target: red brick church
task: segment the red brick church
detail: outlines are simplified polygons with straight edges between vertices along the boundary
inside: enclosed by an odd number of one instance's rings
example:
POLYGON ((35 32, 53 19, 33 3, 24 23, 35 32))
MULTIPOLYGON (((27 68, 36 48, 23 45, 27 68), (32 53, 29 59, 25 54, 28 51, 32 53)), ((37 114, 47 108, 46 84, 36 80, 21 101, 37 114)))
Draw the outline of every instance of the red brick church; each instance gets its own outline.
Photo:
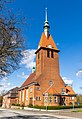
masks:
POLYGON ((45 106, 47 104, 49 106, 66 105, 75 104, 76 100, 76 94, 73 90, 71 86, 66 86, 60 75, 59 62, 59 58, 58 53, 60 52, 55 43, 50 33, 49 32, 50 27, 49 24, 47 16, 47 10, 46 8, 45 18, 44 27, 44 31, 41 36, 40 42, 39 43, 38 48, 35 53, 36 55, 36 71, 34 68, 34 71, 26 80, 22 85, 19 90, 19 103, 24 105, 27 106, 30 104, 34 105, 33 106, 37 105, 41 106, 45 106))

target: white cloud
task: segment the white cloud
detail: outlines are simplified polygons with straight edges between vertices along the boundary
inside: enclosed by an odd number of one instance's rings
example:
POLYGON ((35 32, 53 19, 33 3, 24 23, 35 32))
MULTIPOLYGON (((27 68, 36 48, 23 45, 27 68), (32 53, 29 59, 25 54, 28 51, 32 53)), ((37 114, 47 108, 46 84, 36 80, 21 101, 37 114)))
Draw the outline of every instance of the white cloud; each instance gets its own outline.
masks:
POLYGON ((72 86, 73 84, 73 80, 71 80, 66 77, 62 77, 62 78, 65 83, 65 84, 70 85, 72 86))
POLYGON ((21 75, 17 75, 18 78, 24 78, 24 79, 28 78, 29 75, 28 75, 23 72, 22 73, 21 75))
POLYGON ((35 55, 35 51, 37 50, 33 49, 29 49, 22 52, 23 57, 21 61, 21 64, 24 64, 27 69, 32 69, 33 66, 35 66, 35 61, 34 63, 35 55))
POLYGON ((9 90, 13 88, 14 87, 16 87, 14 85, 9 82, 7 81, 9 80, 1 80, 0 83, 0 93, 4 90, 8 91, 9 90))
POLYGON ((76 74, 77 77, 81 78, 82 76, 82 70, 79 70, 76 74))
POLYGON ((8 80, 8 77, 3 77, 2 80, 4 81, 8 80))

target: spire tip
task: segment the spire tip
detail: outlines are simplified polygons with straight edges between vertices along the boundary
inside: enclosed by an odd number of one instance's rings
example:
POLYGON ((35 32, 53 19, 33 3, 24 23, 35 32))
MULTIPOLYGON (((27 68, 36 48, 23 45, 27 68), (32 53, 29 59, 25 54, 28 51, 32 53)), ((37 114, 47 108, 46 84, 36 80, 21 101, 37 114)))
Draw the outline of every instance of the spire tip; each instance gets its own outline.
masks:
POLYGON ((45 20, 44 25, 43 29, 44 27, 44 32, 47 38, 49 35, 49 31, 50 25, 49 27, 48 17, 47 8, 45 8, 45 20))
POLYGON ((46 7, 45 10, 45 21, 48 21, 47 9, 46 7))

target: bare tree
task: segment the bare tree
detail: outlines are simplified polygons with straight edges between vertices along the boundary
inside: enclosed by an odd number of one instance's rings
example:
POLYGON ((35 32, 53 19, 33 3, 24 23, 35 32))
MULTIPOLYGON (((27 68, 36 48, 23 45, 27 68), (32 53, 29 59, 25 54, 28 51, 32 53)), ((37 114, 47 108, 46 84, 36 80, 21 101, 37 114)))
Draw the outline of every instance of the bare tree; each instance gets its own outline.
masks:
POLYGON ((0 10, 2 10, 5 6, 5 4, 15 1, 13 0, 0 0, 0 10))
POLYGON ((0 93, 0 106, 2 106, 2 103, 4 94, 8 93, 7 92, 6 90, 2 90, 0 93))
MULTIPOLYGON (((5 16, 2 14, 0 14, 0 77, 6 76, 7 75, 11 73, 15 70, 19 68, 19 64, 21 57, 21 53, 23 49, 23 45, 24 39, 21 32, 20 24, 21 24, 23 20, 18 20, 18 18, 12 14, 7 17, 5 14, 5 16)), ((4 5, 6 2, 10 2, 10 0, 0 0, 0 7, 2 3, 1 12, 4 5)))

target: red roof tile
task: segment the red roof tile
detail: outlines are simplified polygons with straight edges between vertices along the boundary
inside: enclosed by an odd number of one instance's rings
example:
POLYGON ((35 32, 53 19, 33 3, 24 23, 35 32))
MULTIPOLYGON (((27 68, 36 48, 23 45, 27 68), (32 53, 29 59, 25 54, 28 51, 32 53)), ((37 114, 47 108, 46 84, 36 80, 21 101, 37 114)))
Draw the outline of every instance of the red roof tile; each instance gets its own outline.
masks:
POLYGON ((55 44, 53 39, 51 35, 50 34, 48 38, 46 37, 44 32, 43 32, 39 43, 39 47, 45 47, 45 48, 49 46, 47 45, 51 45, 52 47, 52 49, 57 50, 59 49, 55 46, 57 45, 55 44))
POLYGON ((34 82, 35 81, 35 77, 36 75, 37 74, 34 73, 30 74, 30 75, 22 85, 21 87, 27 86, 28 85, 34 82))

